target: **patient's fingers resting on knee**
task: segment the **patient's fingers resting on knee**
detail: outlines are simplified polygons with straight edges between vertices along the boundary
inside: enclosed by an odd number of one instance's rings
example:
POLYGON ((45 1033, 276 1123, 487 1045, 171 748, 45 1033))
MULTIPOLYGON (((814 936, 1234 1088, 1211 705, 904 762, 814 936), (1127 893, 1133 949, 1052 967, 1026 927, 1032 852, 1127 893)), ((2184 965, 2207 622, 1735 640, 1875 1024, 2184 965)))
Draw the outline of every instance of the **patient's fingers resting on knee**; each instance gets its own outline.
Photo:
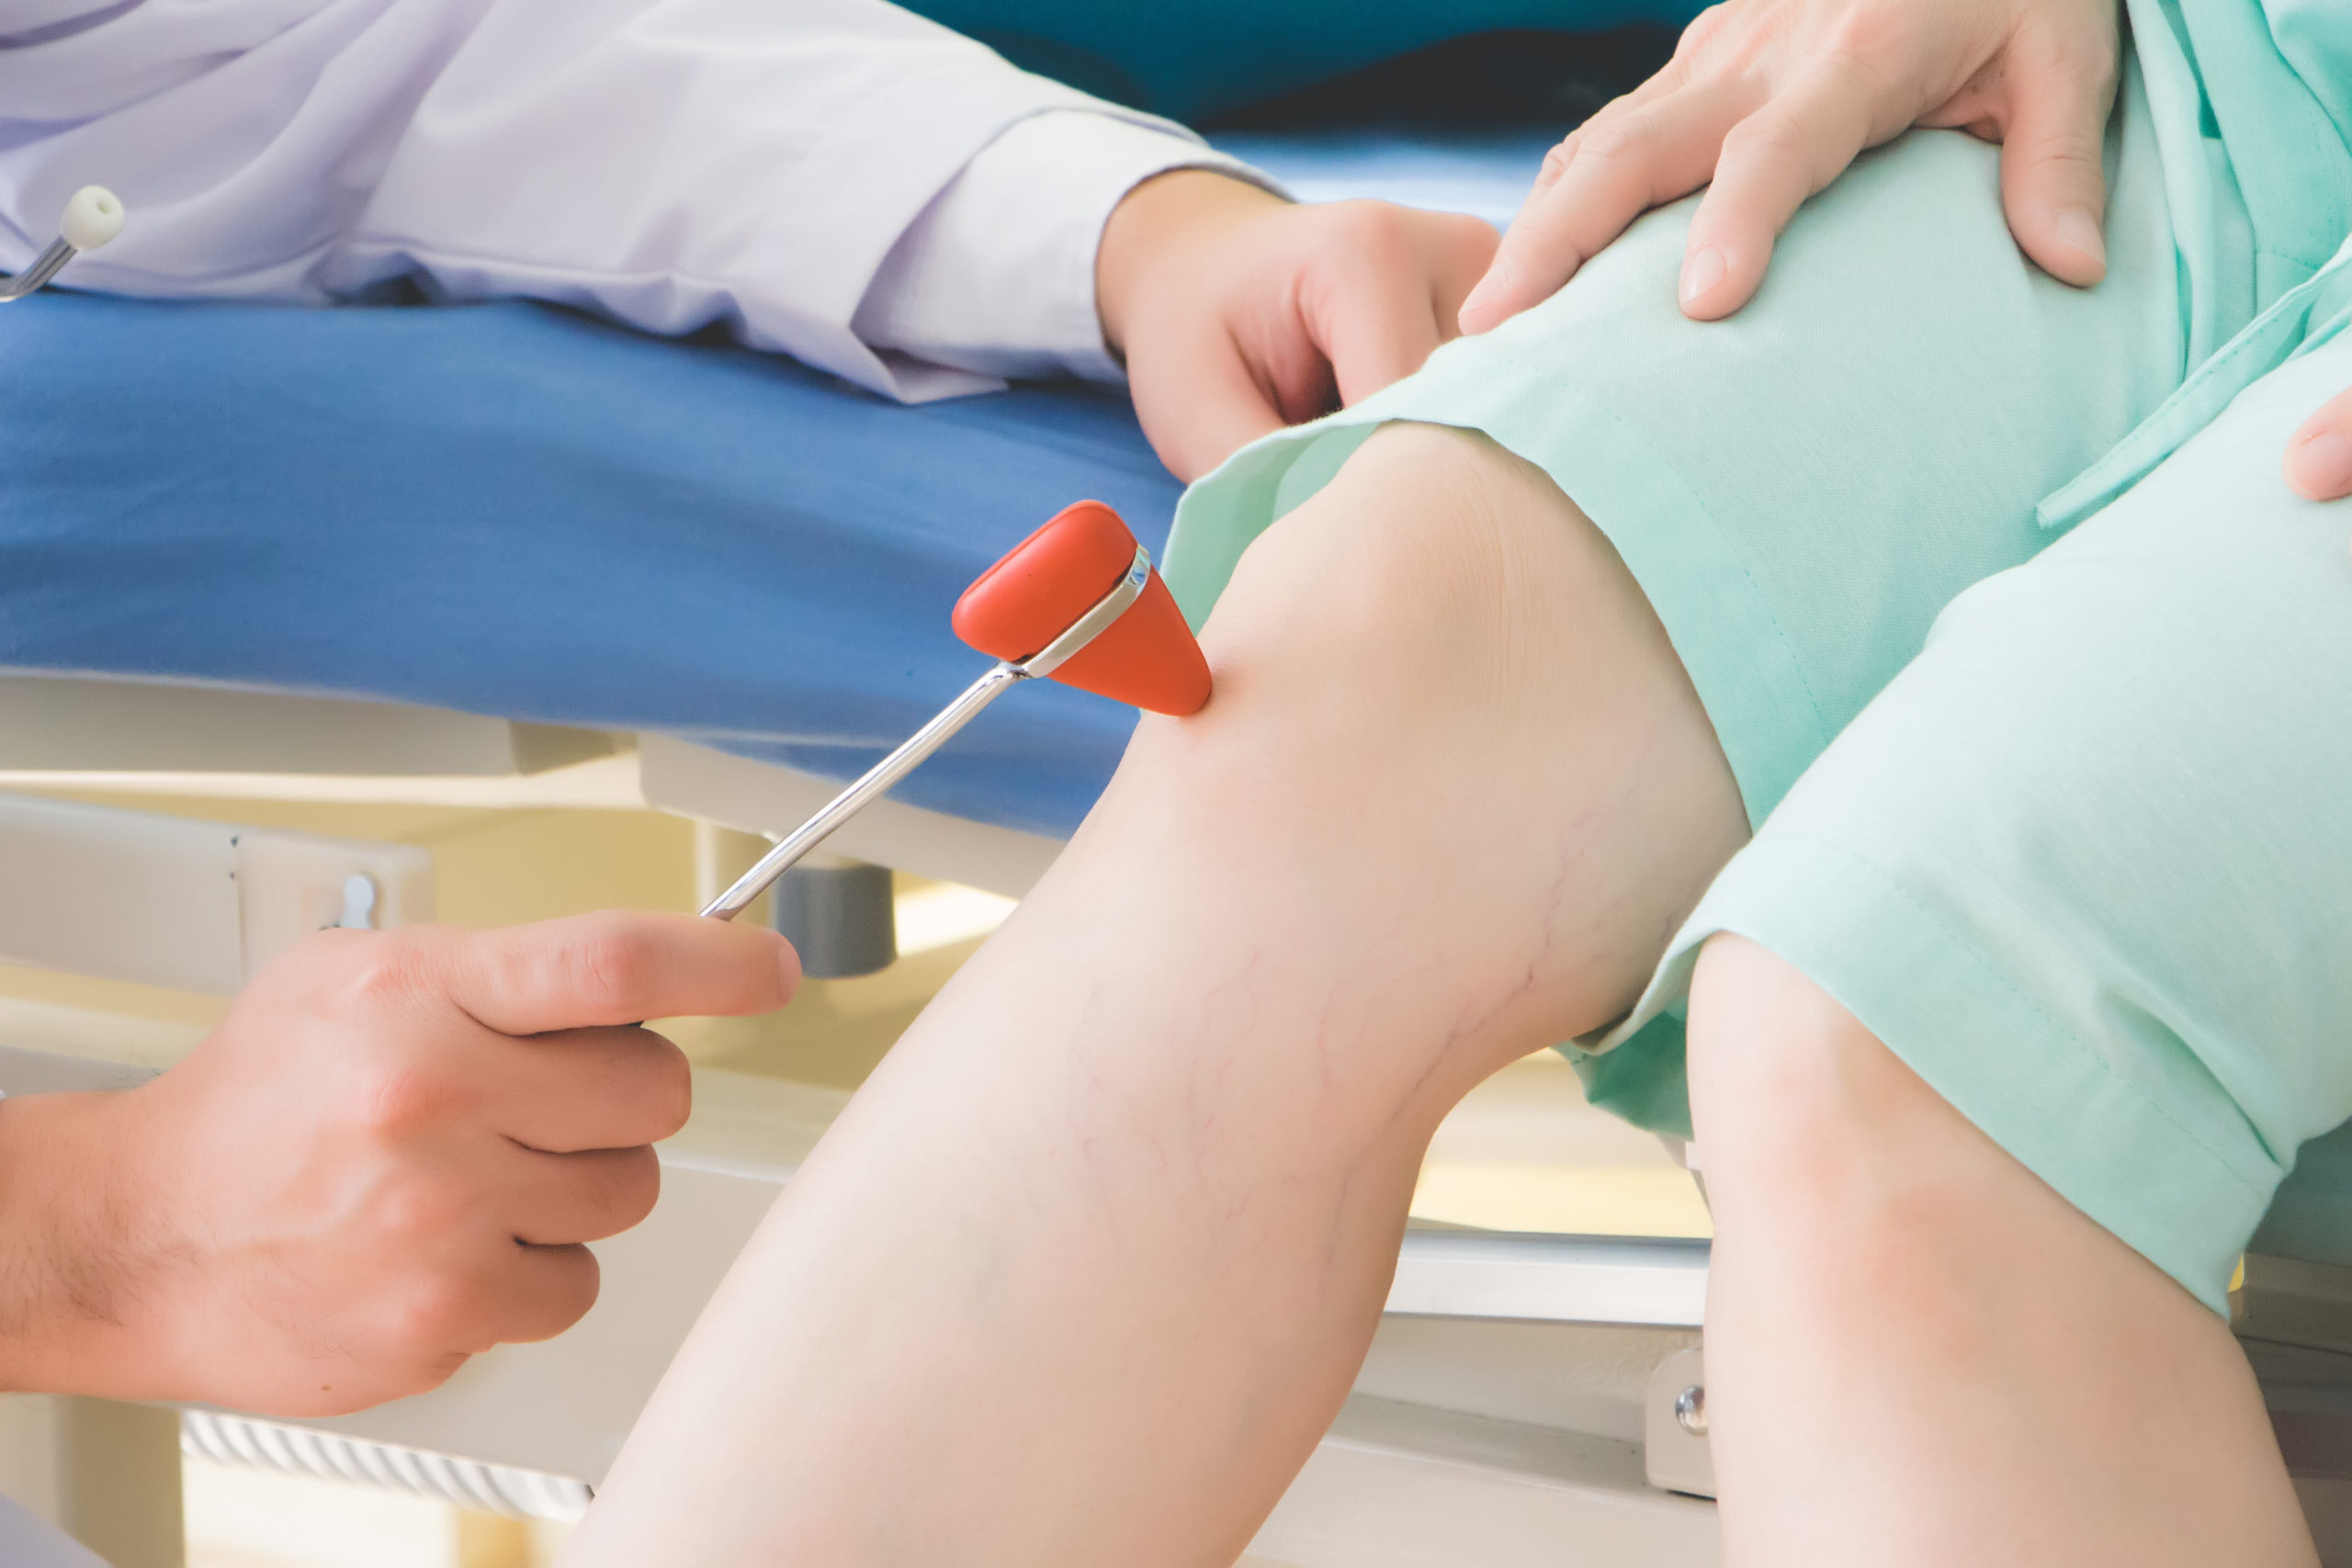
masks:
POLYGON ((2283 467, 2289 484, 2301 495, 2312 501, 2330 501, 2352 495, 2352 389, 2329 400, 2295 433, 2286 451, 2283 467))
POLYGON ((1707 321, 1736 312, 1759 287, 1777 236, 1805 199, 1835 179, 1860 152, 1915 126, 1959 127, 2003 144, 2003 199, 2013 233, 2033 261, 2064 281, 2087 287, 2104 276, 2102 138, 2120 62, 2115 4, 2105 0, 1733 0, 1694 21, 1668 65, 1637 90, 1604 108, 1554 150, 1487 275, 1463 307, 1462 329, 1480 333, 1547 298, 1644 212, 1713 183, 1692 220, 1679 291, 1685 313, 1707 321))

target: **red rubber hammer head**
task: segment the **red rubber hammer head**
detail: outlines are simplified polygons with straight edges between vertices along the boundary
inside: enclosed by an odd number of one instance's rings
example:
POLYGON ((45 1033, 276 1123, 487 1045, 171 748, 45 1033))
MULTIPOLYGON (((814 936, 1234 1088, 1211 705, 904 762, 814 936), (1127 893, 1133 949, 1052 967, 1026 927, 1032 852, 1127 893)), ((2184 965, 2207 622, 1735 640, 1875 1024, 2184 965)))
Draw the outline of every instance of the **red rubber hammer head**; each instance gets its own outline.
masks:
MULTIPOLYGON (((966 643, 997 658, 1017 661, 1038 653, 1115 588, 1134 563, 1137 542, 1115 512, 1100 502, 1081 501, 1063 510, 991 567, 964 594, 955 609, 953 627, 966 643)), ((1139 598, 1112 625, 1052 672, 1052 679, 1152 711, 1181 716, 1199 711, 1210 695, 1211 679, 1205 659, 1156 570, 1139 598)))

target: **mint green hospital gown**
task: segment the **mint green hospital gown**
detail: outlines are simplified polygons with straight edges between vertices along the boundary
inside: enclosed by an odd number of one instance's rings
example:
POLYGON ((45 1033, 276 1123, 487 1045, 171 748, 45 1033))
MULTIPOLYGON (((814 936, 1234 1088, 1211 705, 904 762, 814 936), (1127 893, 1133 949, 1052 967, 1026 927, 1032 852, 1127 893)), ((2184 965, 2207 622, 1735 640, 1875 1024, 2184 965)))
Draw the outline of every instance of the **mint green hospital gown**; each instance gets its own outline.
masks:
MULTIPOLYGON (((2279 473, 2290 434, 2352 378, 2352 5, 2332 0, 2129 0, 2125 75, 2108 136, 2109 277, 2088 292, 2060 286, 2021 258, 2000 213, 1996 151, 1952 131, 1915 131, 1866 156, 1797 216, 1755 301, 1728 322, 1690 323, 1674 300, 1690 201, 1648 216, 1549 301, 1485 337, 1448 345, 1418 375, 1342 413, 1247 447, 1184 498, 1167 575, 1194 623, 1204 620, 1250 540, 1326 481, 1376 425, 1403 419, 1476 429, 1545 469, 1611 539, 1660 615, 1713 722, 1758 830, 1672 942, 1638 1008, 1612 1030, 1571 1045, 1596 1100, 1647 1126, 1687 1133, 1680 1014, 1696 948, 1712 932, 1741 932, 1805 970, 1951 1102, 2081 1209, 2218 1308, 2233 1266, 2307 1144, 2352 1118, 2352 510, 2300 501, 2279 473)), ((2269 1224, 2304 1255, 2352 1257, 2352 1233, 2312 1235, 2338 1209, 2290 1185, 2269 1224)))

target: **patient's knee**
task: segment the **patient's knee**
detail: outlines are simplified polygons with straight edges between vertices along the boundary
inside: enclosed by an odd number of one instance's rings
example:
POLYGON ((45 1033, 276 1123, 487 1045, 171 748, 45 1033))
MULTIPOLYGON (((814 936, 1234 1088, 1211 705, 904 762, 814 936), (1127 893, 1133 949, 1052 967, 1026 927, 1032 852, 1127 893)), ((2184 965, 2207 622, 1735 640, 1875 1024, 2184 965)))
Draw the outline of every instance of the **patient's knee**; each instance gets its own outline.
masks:
POLYGON ((1601 726, 1663 719, 1690 739, 1695 766, 1721 768, 1712 734, 1664 631, 1610 543, 1543 471, 1475 433, 1398 423, 1375 432, 1325 489, 1272 526, 1248 549, 1204 635, 1218 689, 1199 734, 1250 732, 1256 754, 1268 743, 1298 756, 1320 750, 1338 766, 1375 755, 1389 768, 1408 758, 1446 759, 1476 772, 1498 752, 1532 774, 1543 773, 1601 726))
POLYGON ((1707 944, 1693 982, 1688 1050, 1691 1111, 1715 1224, 1713 1320, 1719 1338, 1758 1322, 1849 1317, 1900 1324, 1899 1333, 1954 1361, 1982 1358, 1995 1303, 1978 1290, 1986 1259, 2007 1257, 2035 1201, 2018 1188, 2039 1185, 1911 1070, 1850 1013, 1793 966, 1747 939, 1719 935, 1707 944))
POLYGON ((1424 953, 1468 999, 1524 993, 1555 1032, 1526 1041, 1527 1049, 1600 1023, 1628 1004, 1665 939, 1747 833, 1739 795, 1710 725, 1666 635, 1612 546, 1544 472, 1475 434, 1395 424, 1374 434, 1325 489, 1266 532, 1247 552, 1204 635, 1216 694, 1194 718, 1146 718, 1118 786, 1120 830, 1153 833, 1192 874, 1245 880, 1256 898, 1297 906, 1308 925, 1345 918, 1382 928, 1365 939, 1424 953))
POLYGON ((1325 697, 1373 693, 1388 707, 1429 694, 1454 696, 1505 677, 1511 645, 1541 641, 1547 627, 1567 628, 1569 600, 1613 591, 1640 598, 1598 532, 1541 470, 1474 434, 1424 425, 1395 424, 1374 433, 1324 490, 1272 526, 1246 552, 1204 635, 1226 694, 1250 701, 1261 684, 1311 679, 1325 697))
POLYGON ((1826 1280, 1836 1266, 1873 1269, 1874 1288, 1894 1289, 1901 1276, 1877 1268, 1892 1251, 1965 1258, 1973 1246, 2014 1246, 2025 1214, 2065 1208, 2041 1182, 1955 1108, 1851 1013, 1800 970, 1756 942, 1726 934, 1709 941, 1693 979, 1688 1048, 1691 1109, 1721 1233, 1736 1246, 1771 1235, 1795 1267, 1826 1280))
POLYGON ((1802 971, 1759 944, 1738 936, 1718 935, 1703 949, 1691 987, 1689 1065, 1693 1117, 1711 1176, 1719 1169, 1739 1171, 1743 1184, 1768 1182, 1784 1198, 1834 1205, 1887 1196, 1887 1184, 1869 1179, 1872 1160, 1893 1155, 1906 1166, 1927 1152, 1920 1136, 1960 1121, 1957 1114, 1850 1013, 1802 971))

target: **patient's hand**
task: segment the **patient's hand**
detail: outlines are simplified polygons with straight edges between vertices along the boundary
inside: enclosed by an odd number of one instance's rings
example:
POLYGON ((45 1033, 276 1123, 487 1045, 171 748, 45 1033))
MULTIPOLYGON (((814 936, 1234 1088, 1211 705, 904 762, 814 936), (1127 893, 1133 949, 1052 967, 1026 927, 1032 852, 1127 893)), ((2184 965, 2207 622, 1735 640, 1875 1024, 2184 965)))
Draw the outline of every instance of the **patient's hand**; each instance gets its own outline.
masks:
POLYGON ((217 1032, 169 1073, 129 1093, 28 1097, 0 1102, 0 1386, 215 1403, 280 1415, 343 1412, 435 1387, 473 1353, 501 1342, 545 1339, 578 1320, 598 1293, 597 1260, 581 1244, 625 1230, 650 1212, 660 1184, 651 1142, 677 1131, 688 1111, 689 1073, 676 1048, 630 1021, 684 1013, 752 1013, 782 1005, 798 977, 791 949, 771 931, 684 916, 604 914, 493 932, 417 927, 381 934, 334 931, 311 938, 260 975, 217 1032))
POLYGON ((1191 169, 1164 175, 1137 187, 1113 213, 1097 254, 1097 294, 1107 341, 1126 361, 1137 413, 1157 451, 1174 473, 1189 481, 1260 435, 1354 401, 1417 369, 1440 342, 1453 336, 1460 303, 1493 254, 1498 236, 1482 220, 1368 201, 1295 206, 1227 175, 1191 169))
POLYGON ((2352 495, 2352 389, 2329 400, 2292 435, 2284 457, 2284 472, 2291 489, 2313 501, 2331 501, 2352 495))
POLYGON ((1548 298, 1642 213, 1713 183, 1692 219, 1679 286, 1683 311, 1695 320, 1716 320, 1740 309, 1761 283, 1776 237, 1807 197, 1827 186, 1860 152, 1915 126, 1958 127, 2003 144, 2002 195, 2011 231, 2029 257, 2062 281, 2086 288, 2104 276, 2102 138, 2120 64, 2116 0, 1725 0, 1691 24, 1669 65, 1633 93, 1609 105, 1552 152, 1493 266, 1462 310, 1464 331, 1480 333, 1548 298))

